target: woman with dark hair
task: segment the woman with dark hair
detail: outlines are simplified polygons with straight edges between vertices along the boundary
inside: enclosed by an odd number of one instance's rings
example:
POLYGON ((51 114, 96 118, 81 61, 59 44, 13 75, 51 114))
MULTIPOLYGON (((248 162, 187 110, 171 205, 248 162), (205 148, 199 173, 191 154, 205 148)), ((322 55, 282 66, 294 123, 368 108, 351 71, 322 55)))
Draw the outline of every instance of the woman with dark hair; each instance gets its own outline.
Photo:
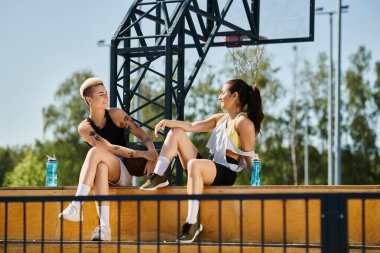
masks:
MULTIPOLYGON (((254 153, 255 136, 260 132, 262 121, 264 117, 260 92, 258 88, 250 86, 241 79, 234 79, 226 82, 222 89, 219 99, 222 108, 227 113, 218 113, 205 120, 189 123, 181 121, 165 120, 160 121, 155 127, 155 135, 166 127, 171 128, 163 144, 155 169, 146 182, 140 189, 145 190, 154 190, 168 184, 164 174, 173 158, 178 154, 182 165, 188 174, 187 189, 188 194, 202 194, 204 185, 233 185, 239 172, 245 167, 251 172, 251 159, 254 153), (213 131, 207 145, 210 150, 210 159, 202 159, 197 149, 188 137, 185 132, 208 132, 213 131)), ((197 218, 199 207, 199 200, 188 200, 188 215, 186 221, 181 230, 179 238, 181 242, 192 242, 203 229, 202 225, 198 223, 197 218)))

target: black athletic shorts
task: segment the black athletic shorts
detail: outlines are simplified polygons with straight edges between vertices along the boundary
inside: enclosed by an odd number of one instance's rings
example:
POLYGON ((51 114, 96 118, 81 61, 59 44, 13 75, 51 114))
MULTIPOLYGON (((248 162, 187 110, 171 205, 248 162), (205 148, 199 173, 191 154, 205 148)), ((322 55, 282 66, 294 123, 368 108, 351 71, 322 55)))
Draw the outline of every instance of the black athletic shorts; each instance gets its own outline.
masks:
POLYGON ((125 158, 122 160, 124 164, 130 175, 135 176, 143 176, 144 174, 145 166, 147 162, 148 161, 144 158, 125 158))
MULTIPOLYGON (((216 176, 212 184, 210 185, 217 186, 228 186, 233 185, 235 181, 237 176, 237 172, 233 171, 227 167, 223 165, 214 162, 217 171, 216 172, 216 176)), ((238 164, 238 161, 226 155, 226 159, 228 163, 234 164, 238 164)), ((198 152, 196 159, 203 159, 202 157, 198 152)), ((211 155, 208 159, 212 160, 212 159, 211 155)))
MULTIPOLYGON (((135 176, 143 176, 144 174, 145 166, 147 162, 148 161, 144 158, 122 158, 122 160, 124 164, 130 175, 135 176)), ((149 150, 145 147, 146 146, 134 144, 130 144, 126 147, 136 150, 140 150, 145 151, 149 150)))

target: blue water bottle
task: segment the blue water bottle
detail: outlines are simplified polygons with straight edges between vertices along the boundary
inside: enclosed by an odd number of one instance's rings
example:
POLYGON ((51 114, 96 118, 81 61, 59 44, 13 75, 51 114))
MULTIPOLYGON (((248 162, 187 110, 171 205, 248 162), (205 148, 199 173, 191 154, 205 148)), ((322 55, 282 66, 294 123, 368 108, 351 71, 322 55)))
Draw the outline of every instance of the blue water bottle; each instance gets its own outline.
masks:
POLYGON ((261 176, 261 170, 262 164, 260 159, 258 155, 259 154, 254 154, 253 158, 252 159, 252 165, 251 182, 251 186, 260 186, 262 185, 261 176))
POLYGON ((57 186, 57 175, 58 165, 57 160, 55 156, 51 157, 48 155, 47 154, 48 161, 47 159, 46 168, 46 174, 45 185, 49 187, 53 187, 57 186))

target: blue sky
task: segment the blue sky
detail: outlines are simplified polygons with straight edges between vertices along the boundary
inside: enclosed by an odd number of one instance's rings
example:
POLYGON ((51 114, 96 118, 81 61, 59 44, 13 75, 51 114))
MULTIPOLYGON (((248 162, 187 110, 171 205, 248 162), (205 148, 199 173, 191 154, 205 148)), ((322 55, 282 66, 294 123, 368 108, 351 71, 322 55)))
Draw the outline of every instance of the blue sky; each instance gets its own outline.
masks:
MULTIPOLYGON (((28 144, 32 144, 35 139, 44 140, 42 117, 42 108, 54 102, 53 95, 59 85, 74 72, 78 70, 90 70, 98 76, 102 77, 108 84, 109 76, 109 52, 107 47, 97 47, 97 40, 104 39, 109 41, 128 9, 132 1, 124 0, 67 0, 63 1, 33 0, 0 0, 0 71, 2 95, 0 101, 1 114, 0 143, 1 147, 28 144)), ((378 32, 380 0, 343 0, 343 4, 350 5, 349 12, 343 15, 342 70, 346 69, 349 63, 348 56, 355 52, 360 45, 364 45, 372 51, 372 62, 380 60, 380 36, 378 32)), ((318 53, 329 49, 329 29, 328 16, 316 16, 315 33, 315 42, 297 43, 301 59, 315 60, 318 53)), ((274 64, 282 68, 278 76, 286 88, 291 88, 292 79, 290 66, 294 58, 293 49, 293 44, 267 45, 264 52, 271 54, 274 64)), ((323 6, 327 10, 336 10, 336 0, 316 0, 316 7, 323 6)), ((225 49, 219 49, 218 56, 229 52, 225 49)), ((209 53, 215 55, 215 50, 209 53)), ((211 62, 210 58, 205 60, 211 62)))

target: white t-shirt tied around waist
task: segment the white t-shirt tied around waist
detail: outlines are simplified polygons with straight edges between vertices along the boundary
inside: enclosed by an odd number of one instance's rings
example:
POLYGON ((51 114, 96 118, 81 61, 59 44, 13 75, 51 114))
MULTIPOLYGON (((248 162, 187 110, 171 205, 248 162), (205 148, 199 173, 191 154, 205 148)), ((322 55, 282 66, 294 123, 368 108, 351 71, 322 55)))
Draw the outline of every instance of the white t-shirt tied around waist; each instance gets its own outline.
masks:
POLYGON ((254 153, 254 150, 245 152, 239 149, 233 144, 228 136, 226 129, 226 123, 230 115, 226 114, 219 123, 213 131, 209 140, 206 147, 210 149, 210 152, 213 157, 213 162, 223 165, 236 172, 239 172, 248 165, 245 163, 245 157, 253 157, 254 153), (238 165, 234 164, 231 164, 226 161, 226 149, 233 151, 232 152, 241 156, 238 165))

